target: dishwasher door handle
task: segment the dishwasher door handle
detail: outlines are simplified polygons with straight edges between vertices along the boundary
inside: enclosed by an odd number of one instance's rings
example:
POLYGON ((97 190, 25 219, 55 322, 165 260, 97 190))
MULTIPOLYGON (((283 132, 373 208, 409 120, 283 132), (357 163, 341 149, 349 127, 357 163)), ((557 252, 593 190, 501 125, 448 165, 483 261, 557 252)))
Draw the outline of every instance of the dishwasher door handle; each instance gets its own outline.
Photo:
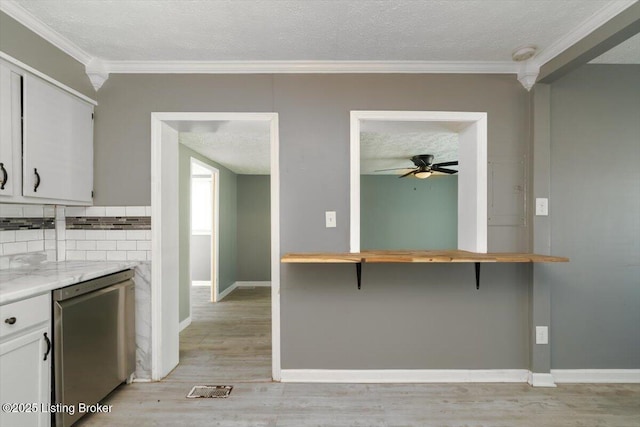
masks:
POLYGON ((44 355, 44 359, 42 360, 46 361, 49 354, 51 350, 51 342, 47 335, 46 331, 44 334, 44 338, 46 342, 47 346, 47 349, 44 355))

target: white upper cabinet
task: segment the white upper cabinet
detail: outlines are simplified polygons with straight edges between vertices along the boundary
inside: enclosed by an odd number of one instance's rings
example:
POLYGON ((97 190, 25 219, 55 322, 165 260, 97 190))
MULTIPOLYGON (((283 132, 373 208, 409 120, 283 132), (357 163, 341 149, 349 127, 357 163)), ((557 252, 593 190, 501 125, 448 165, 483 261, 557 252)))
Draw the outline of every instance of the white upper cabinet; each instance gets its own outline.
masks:
POLYGON ((19 195, 21 186, 20 167, 21 160, 20 145, 13 142, 21 140, 21 118, 20 109, 21 95, 20 90, 21 78, 20 74, 0 62, 0 201, 6 200, 6 196, 19 195))
POLYGON ((71 94, 40 79, 26 73, 23 77, 23 181, 22 192, 25 197, 43 199, 92 203, 93 177, 93 106, 71 94))

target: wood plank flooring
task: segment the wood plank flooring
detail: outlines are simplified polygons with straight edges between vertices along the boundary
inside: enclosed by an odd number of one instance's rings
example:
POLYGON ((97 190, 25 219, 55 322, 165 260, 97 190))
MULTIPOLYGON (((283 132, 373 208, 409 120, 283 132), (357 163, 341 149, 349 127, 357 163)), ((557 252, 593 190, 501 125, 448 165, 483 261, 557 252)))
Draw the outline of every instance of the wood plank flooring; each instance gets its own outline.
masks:
POLYGON ((193 287, 192 292, 192 324, 180 333, 180 364, 168 377, 166 381, 195 382, 193 383, 228 381, 238 382, 271 380, 271 302, 270 295, 271 289, 267 287, 248 288, 238 288, 218 303, 210 303, 209 298, 209 287, 193 287))
MULTIPOLYGON (((83 418, 77 426, 293 426, 465 426, 482 427, 505 426, 540 427, 587 426, 640 427, 640 384, 622 385, 561 385, 556 389, 533 388, 525 384, 309 384, 275 383, 270 381, 270 301, 268 288, 237 289, 217 305, 204 302, 194 304, 194 323, 181 334, 181 363, 164 381, 153 383, 136 383, 119 387, 103 403, 113 405, 111 413, 93 414, 83 418), (194 384, 234 384, 234 390, 228 399, 185 399, 186 395, 194 384)), ((206 288, 195 289, 206 293, 206 288)))

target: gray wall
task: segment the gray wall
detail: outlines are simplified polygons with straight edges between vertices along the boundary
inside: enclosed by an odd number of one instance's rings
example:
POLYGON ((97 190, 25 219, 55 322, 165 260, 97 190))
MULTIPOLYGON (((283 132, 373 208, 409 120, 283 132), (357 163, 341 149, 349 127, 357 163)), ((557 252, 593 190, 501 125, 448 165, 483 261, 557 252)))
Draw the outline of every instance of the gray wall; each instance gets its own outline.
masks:
POLYGON ((270 213, 270 177, 266 175, 237 175, 237 248, 238 252, 237 259, 238 270, 237 275, 237 281, 271 281, 271 269, 270 264, 271 260, 270 213))
POLYGON ((386 175, 380 176, 362 175, 360 179, 361 205, 361 249, 457 249, 457 176, 435 176, 424 180, 411 178, 398 179, 398 176, 386 175))
MULTIPOLYGON (((528 176, 527 162, 520 162, 529 151, 529 95, 512 76, 488 75, 112 75, 99 92, 95 132, 96 205, 148 205, 150 201, 150 113, 156 111, 278 111, 280 122, 280 203, 281 251, 347 251, 349 239, 349 113, 350 109, 488 111, 489 163, 525 164, 497 182, 489 181, 490 203, 489 249, 493 251, 521 251, 530 248, 528 223, 508 225, 492 223, 494 202, 508 214, 522 208, 507 190, 523 184, 514 175, 528 176), (337 210, 338 228, 324 229, 325 210, 337 210)), ((552 284, 552 368, 640 368, 638 268, 640 224, 639 127, 640 71, 637 66, 612 67, 598 65, 577 70, 552 85, 552 130, 551 199, 552 253, 572 257, 570 264, 546 266, 540 271, 552 284)), ((363 269, 363 290, 356 290, 354 268, 346 265, 283 265, 281 276, 282 368, 528 368, 531 267, 523 265, 483 265, 481 290, 474 290, 472 265, 366 265, 363 269)), ((0 12, 0 50, 90 96, 94 94, 84 73, 83 66, 0 12)))
POLYGON ((149 205, 151 196, 150 175, 150 145, 151 113, 162 111, 272 111, 272 77, 264 75, 253 76, 239 75, 118 75, 111 75, 98 94, 99 104, 96 108, 97 119, 94 126, 94 154, 95 158, 94 183, 96 194, 94 201, 95 205, 149 205), (113 173, 113 165, 118 165, 118 174, 113 173))
POLYGON ((528 266, 515 264, 483 264, 481 289, 475 290, 473 264, 364 264, 362 270, 362 290, 357 289, 354 265, 298 265, 283 265, 285 283, 281 292, 283 368, 287 369, 528 369, 528 302, 526 282, 529 271, 528 266))
MULTIPOLYGON (((236 193, 237 202, 236 213, 236 243, 237 253, 236 258, 237 270, 235 281, 271 281, 270 218, 270 180, 268 175, 235 175, 237 188, 236 193)), ((210 280, 211 262, 211 236, 193 235, 191 239, 191 271, 193 280, 210 280)), ((222 191, 221 197, 226 192, 232 193, 223 177, 221 181, 222 191)), ((229 220, 233 212, 229 211, 225 216, 224 224, 225 228, 230 224, 229 220)), ((230 246, 228 240, 221 242, 221 251, 226 251, 230 246)), ((224 211, 226 206, 221 206, 224 211)), ((215 162, 207 162, 215 165, 215 162)))
POLYGON ((45 74, 90 97, 95 99, 96 94, 85 71, 84 65, 29 30, 3 12, 0 12, 0 50, 45 74))
POLYGON ((587 65, 567 75, 551 85, 551 190, 550 208, 552 253, 568 256, 572 261, 564 267, 550 266, 546 270, 551 284, 551 353, 552 369, 584 368, 640 368, 640 75, 640 66, 587 65))
MULTIPOLYGON (((518 160, 528 152, 528 94, 513 76, 487 75, 112 75, 99 92, 97 110, 102 120, 96 124, 96 176, 97 205, 148 204, 150 197, 150 113, 156 111, 273 111, 279 113, 280 137, 280 204, 281 252, 306 251, 349 251, 349 110, 411 110, 488 111, 489 158, 518 160), (324 211, 337 210, 337 228, 324 228, 324 211), (114 163, 122 173, 112 174, 114 163)), ((501 265, 483 267, 481 291, 475 290, 473 265, 364 266, 362 291, 356 291, 353 266, 281 265, 282 368, 412 367, 417 368, 528 368, 528 284, 531 272, 523 266, 501 265)), ((490 226, 489 249, 497 251, 528 250, 527 226, 490 226)))
POLYGON ((237 225, 237 175, 221 165, 214 162, 179 143, 179 246, 180 316, 180 322, 189 316, 190 281, 189 283, 190 259, 189 237, 190 233, 190 208, 191 204, 189 187, 190 183, 190 159, 193 157, 220 170, 219 178, 220 182, 220 210, 219 217, 220 241, 219 246, 220 250, 219 259, 219 291, 222 292, 236 281, 237 261, 237 239, 236 235, 237 225))

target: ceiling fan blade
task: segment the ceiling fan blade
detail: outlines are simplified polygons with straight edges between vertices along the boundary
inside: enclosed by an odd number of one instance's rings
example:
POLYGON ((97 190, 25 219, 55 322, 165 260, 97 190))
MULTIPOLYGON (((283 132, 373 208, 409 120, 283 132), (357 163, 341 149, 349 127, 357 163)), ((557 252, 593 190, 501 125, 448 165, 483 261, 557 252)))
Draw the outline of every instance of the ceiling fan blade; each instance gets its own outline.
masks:
POLYGON ((399 177, 399 178, 403 178, 413 174, 418 170, 416 169, 412 170, 411 171, 400 176, 399 177))
POLYGON ((395 170, 412 170, 415 168, 405 167, 403 168, 394 168, 386 169, 374 170, 374 172, 392 171, 395 170))
POLYGON ((440 172, 448 174, 455 174, 459 172, 456 170, 444 168, 437 166, 433 165, 431 169, 433 171, 440 172))
POLYGON ((434 167, 445 166, 449 166, 458 165, 458 161, 449 161, 447 162, 443 162, 437 163, 433 165, 434 167))

